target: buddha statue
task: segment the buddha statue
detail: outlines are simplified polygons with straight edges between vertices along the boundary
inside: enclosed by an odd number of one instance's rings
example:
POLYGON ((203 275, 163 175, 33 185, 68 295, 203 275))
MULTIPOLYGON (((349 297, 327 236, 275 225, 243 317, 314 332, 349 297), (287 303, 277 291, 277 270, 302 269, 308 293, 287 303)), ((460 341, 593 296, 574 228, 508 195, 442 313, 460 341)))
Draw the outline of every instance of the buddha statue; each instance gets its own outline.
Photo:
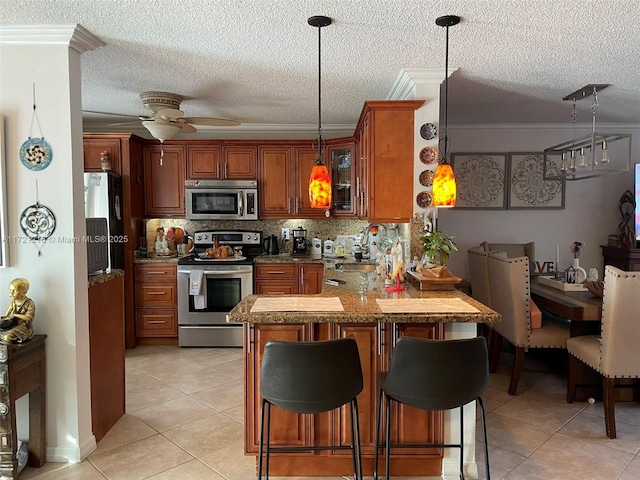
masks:
POLYGON ((9 295, 11 299, 6 315, 0 318, 0 343, 5 344, 17 344, 25 342, 31 339, 34 333, 32 325, 35 314, 35 302, 26 295, 29 288, 29 282, 23 278, 15 278, 9 285, 9 295))

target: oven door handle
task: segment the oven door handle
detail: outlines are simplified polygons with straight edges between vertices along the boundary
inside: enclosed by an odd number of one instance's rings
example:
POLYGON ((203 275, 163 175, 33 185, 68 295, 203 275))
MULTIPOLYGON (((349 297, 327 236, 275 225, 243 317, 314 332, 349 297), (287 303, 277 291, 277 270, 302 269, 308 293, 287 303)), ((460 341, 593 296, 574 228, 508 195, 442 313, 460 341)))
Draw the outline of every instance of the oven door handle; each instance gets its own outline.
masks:
MULTIPOLYGON (((253 269, 248 269, 246 270, 217 270, 213 271, 205 270, 203 272, 204 275, 215 275, 238 274, 251 274, 253 269)), ((178 273, 189 274, 192 272, 188 270, 178 270, 178 273)))

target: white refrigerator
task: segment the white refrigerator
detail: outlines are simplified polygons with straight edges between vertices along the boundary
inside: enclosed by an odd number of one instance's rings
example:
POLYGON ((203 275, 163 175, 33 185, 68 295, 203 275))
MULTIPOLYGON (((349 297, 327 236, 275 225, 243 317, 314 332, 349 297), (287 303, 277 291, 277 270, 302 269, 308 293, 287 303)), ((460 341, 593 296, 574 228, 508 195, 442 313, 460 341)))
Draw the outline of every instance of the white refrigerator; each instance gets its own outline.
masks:
POLYGON ((123 235, 122 200, 122 176, 111 172, 84 172, 85 218, 107 218, 107 232, 109 255, 108 269, 124 269, 124 245, 127 240, 123 235))

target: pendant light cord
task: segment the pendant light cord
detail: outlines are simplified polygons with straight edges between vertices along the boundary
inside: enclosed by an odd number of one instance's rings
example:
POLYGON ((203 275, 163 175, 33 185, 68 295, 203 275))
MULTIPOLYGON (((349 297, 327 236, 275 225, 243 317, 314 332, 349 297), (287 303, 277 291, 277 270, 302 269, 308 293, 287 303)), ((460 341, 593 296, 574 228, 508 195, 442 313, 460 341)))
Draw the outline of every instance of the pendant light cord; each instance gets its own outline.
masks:
POLYGON ((444 120, 444 132, 443 140, 444 144, 443 153, 443 162, 448 163, 447 157, 448 149, 448 135, 447 131, 448 121, 448 77, 449 55, 449 26, 446 26, 446 35, 445 58, 445 97, 444 120))

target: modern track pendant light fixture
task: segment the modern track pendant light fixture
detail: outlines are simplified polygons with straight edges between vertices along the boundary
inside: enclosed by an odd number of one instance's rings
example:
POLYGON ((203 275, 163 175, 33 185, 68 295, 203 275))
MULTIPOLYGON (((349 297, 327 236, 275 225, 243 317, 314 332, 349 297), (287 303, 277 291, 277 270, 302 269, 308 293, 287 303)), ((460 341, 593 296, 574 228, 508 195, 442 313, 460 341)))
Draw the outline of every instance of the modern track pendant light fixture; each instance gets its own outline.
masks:
POLYGON ((309 182, 309 198, 311 208, 316 208, 329 209, 331 204, 332 189, 329 171, 323 160, 324 141, 322 137, 321 104, 321 28, 332 24, 331 18, 324 16, 314 16, 307 19, 310 25, 318 28, 318 125, 317 156, 312 169, 309 182))
POLYGON ((440 157, 440 161, 434 173, 433 182, 433 205, 436 207, 451 207, 455 206, 456 200, 456 185, 454 173, 449 161, 449 140, 447 132, 448 120, 448 83, 449 71, 449 27, 459 24, 460 20, 460 16, 448 15, 436 18, 436 25, 446 28, 445 72, 444 87, 445 92, 442 136, 439 140, 440 157))
POLYGON ((610 84, 589 84, 563 98, 572 101, 573 105, 571 114, 572 126, 572 140, 544 149, 543 180, 553 180, 568 181, 609 175, 629 171, 631 152, 631 135, 619 133, 597 133, 596 128, 596 119, 598 108, 598 92, 608 87, 610 84), (582 137, 576 138, 575 132, 577 113, 575 101, 592 96, 592 126, 591 133, 582 137))

